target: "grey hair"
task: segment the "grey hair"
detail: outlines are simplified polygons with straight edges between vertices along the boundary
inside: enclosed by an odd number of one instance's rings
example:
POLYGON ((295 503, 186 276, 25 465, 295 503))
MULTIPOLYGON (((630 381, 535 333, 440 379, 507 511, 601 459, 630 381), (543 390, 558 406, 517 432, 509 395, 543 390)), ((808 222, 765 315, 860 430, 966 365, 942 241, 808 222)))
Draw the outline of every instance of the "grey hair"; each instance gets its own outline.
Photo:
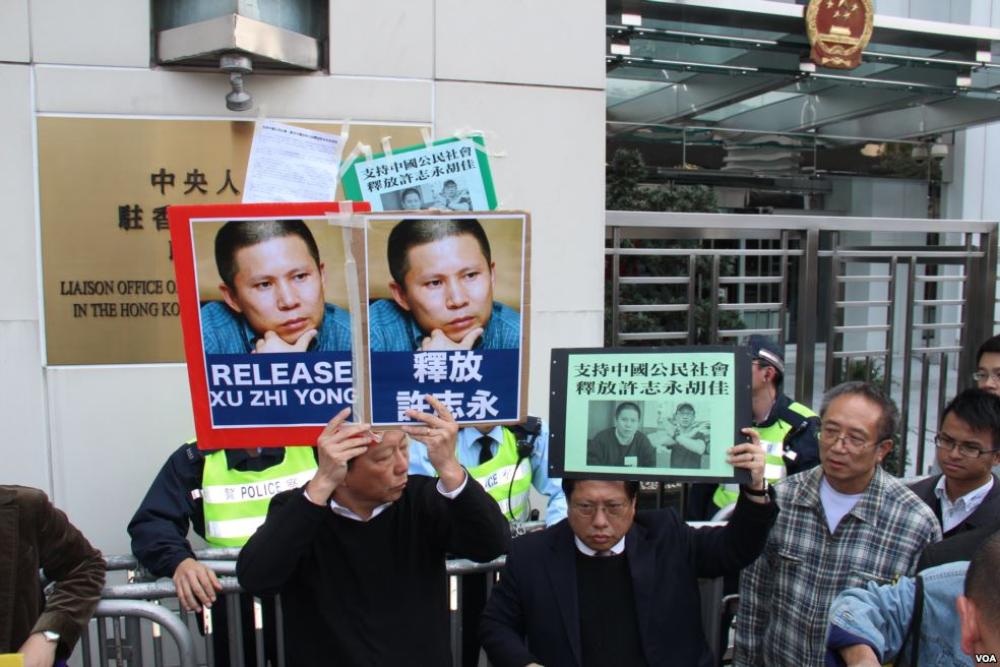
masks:
POLYGON ((894 401, 879 386, 866 382, 856 381, 842 383, 828 390, 823 396, 820 408, 820 418, 823 418, 831 402, 836 398, 847 395, 858 395, 877 405, 882 410, 877 424, 878 434, 877 441, 880 442, 887 439, 895 439, 900 426, 900 413, 894 401))

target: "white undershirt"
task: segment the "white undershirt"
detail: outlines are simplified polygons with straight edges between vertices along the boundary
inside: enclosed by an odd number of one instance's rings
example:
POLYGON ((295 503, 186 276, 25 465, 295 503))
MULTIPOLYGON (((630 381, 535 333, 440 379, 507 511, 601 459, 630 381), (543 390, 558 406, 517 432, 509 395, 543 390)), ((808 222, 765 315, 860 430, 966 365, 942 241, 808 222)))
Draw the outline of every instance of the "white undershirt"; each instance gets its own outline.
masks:
POLYGON ((843 494, 835 490, 828 482, 825 476, 821 480, 820 489, 820 496, 830 533, 833 534, 841 521, 854 507, 864 494, 843 494))
POLYGON ((947 532, 967 519, 980 505, 993 486, 994 480, 992 475, 985 484, 958 498, 953 503, 949 498, 946 492, 946 477, 942 475, 935 487, 934 492, 938 498, 941 506, 942 531, 947 532))

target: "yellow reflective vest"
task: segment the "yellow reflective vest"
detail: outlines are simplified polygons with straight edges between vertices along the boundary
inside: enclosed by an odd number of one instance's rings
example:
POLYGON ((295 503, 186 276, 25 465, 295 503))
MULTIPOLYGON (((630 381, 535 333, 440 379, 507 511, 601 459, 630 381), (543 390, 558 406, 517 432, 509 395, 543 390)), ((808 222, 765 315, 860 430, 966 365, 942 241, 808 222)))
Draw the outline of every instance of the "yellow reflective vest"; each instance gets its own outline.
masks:
POLYGON ((304 486, 313 476, 318 467, 311 447, 287 447, 281 463, 261 471, 242 471, 228 468, 225 450, 218 450, 205 456, 201 491, 205 524, 205 539, 212 547, 242 547, 264 521, 271 498, 280 492, 304 486))
POLYGON ((509 428, 503 427, 503 438, 494 457, 485 463, 468 469, 469 474, 477 481, 498 504, 503 514, 510 520, 525 520, 531 484, 531 465, 530 458, 519 459, 516 437, 509 428))

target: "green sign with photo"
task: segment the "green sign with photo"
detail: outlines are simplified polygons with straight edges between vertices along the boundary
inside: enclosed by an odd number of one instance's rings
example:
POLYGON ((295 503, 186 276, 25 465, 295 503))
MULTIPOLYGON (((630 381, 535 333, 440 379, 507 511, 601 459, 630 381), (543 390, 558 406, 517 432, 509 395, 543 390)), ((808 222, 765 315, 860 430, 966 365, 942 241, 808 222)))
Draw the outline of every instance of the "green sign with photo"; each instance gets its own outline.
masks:
POLYGON ((734 480, 734 468, 726 463, 726 450, 748 439, 739 430, 750 425, 750 356, 744 347, 699 346, 650 349, 553 349, 550 411, 552 440, 549 465, 553 474, 571 477, 604 478, 715 480, 734 480))

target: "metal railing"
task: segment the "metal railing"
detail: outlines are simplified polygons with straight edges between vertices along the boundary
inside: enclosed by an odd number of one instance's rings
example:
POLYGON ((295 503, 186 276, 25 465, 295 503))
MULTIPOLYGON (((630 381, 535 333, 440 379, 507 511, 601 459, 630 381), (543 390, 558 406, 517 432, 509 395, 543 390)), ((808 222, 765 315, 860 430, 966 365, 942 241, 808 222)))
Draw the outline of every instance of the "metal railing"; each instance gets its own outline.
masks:
MULTIPOLYGON (((176 610, 176 591, 173 581, 167 578, 155 579, 140 569, 137 559, 130 555, 116 555, 105 558, 109 572, 126 572, 127 583, 106 585, 88 632, 83 634, 74 659, 85 667, 102 666, 129 667, 175 665, 186 667, 216 664, 211 636, 215 630, 208 622, 202 628, 207 631, 204 637, 198 627, 195 614, 181 610, 176 610), (173 639, 173 646, 164 646, 163 634, 173 639)), ((216 603, 226 605, 228 647, 231 666, 242 667, 248 664, 244 649, 240 597, 245 594, 235 577, 235 567, 240 548, 197 549, 194 556, 217 574, 222 588, 216 603)), ((465 575, 490 573, 487 582, 490 589, 505 561, 503 557, 487 563, 478 563, 464 559, 450 559, 445 563, 451 589, 451 642, 457 665, 461 664, 462 634, 461 582, 465 575)), ((284 667, 284 635, 281 625, 280 596, 276 596, 276 644, 277 667, 284 667)), ((257 666, 264 667, 264 629, 258 614, 255 619, 254 640, 257 666)), ((543 529, 544 521, 511 523, 511 534, 515 537, 543 529)))
POLYGON ((868 379, 883 385, 899 406, 905 427, 899 439, 899 473, 922 474, 933 457, 930 435, 946 399, 970 383, 977 348, 996 329, 998 228, 996 222, 804 216, 775 216, 607 211, 606 216, 606 256, 608 260, 609 345, 657 345, 743 342, 750 334, 764 334, 786 345, 786 392, 815 407, 824 389, 847 379, 868 379))
MULTIPOLYGON (((107 585, 104 590, 88 632, 84 633, 70 664, 128 667, 176 665, 190 667, 215 664, 209 637, 202 638, 192 622, 194 614, 173 610, 168 605, 176 600, 176 591, 171 579, 141 580, 144 576, 133 555, 107 556, 108 570, 128 572, 129 583, 107 585), (165 647, 162 640, 164 633, 173 640, 173 646, 165 647)), ((209 565, 220 578, 222 591, 218 602, 228 605, 228 631, 231 664, 243 667, 247 664, 240 635, 242 631, 238 599, 244 593, 234 576, 238 548, 197 550, 195 554, 198 560, 209 565)), ((451 599, 451 641, 455 664, 462 664, 462 625, 461 586, 466 575, 487 574, 487 592, 491 591, 506 558, 500 557, 486 564, 463 559, 449 559, 446 563, 451 599)), ((722 579, 699 581, 703 627, 713 653, 717 652, 722 600, 722 579)), ((283 632, 281 627, 280 596, 276 596, 277 646, 277 667, 284 666, 283 632)), ((543 521, 511 524, 512 536, 516 537, 545 528, 543 521)), ((257 665, 264 665, 262 628, 258 624, 255 630, 257 665)), ((720 526, 725 524, 700 522, 692 526, 720 526)), ((481 655, 479 665, 488 665, 481 655)))

